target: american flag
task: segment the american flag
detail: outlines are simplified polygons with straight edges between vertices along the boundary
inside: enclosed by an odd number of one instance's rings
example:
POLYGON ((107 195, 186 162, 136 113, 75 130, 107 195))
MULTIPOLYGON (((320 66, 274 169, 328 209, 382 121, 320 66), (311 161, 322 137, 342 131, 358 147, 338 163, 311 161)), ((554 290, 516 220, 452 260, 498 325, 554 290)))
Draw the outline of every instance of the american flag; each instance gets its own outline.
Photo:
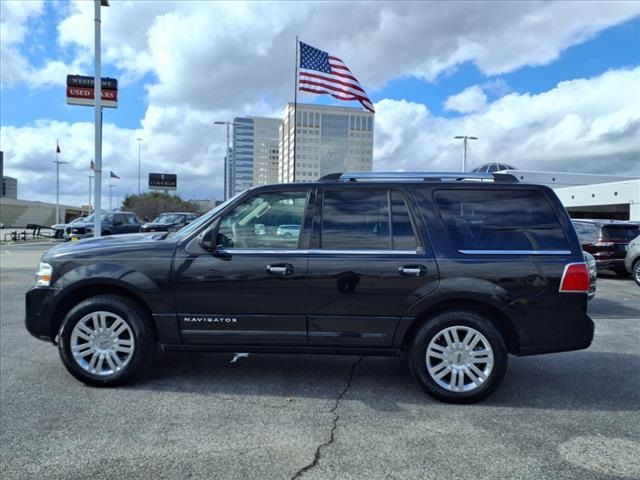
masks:
POLYGON ((121 178, 112 171, 110 171, 110 178, 120 179, 121 178))
POLYGON ((97 170, 96 169, 96 165, 94 161, 92 160, 90 165, 90 169, 93 171, 97 170))
POLYGON ((335 98, 345 101, 359 101, 365 109, 375 113, 374 106, 356 78, 342 60, 324 51, 315 48, 300 41, 299 87, 299 91, 318 94, 329 94, 335 98))

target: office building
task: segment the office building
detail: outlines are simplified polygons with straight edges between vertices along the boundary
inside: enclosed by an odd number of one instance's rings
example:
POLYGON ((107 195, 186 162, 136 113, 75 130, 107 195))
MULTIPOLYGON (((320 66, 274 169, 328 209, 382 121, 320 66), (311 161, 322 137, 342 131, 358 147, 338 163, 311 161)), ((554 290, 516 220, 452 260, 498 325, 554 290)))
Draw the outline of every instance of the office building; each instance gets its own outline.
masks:
POLYGON ((297 128, 293 129, 294 103, 289 103, 280 129, 279 150, 279 179, 281 183, 298 182, 312 182, 329 173, 352 171, 371 171, 373 164, 373 138, 374 122, 373 113, 358 108, 297 104, 297 128), (295 166, 294 163, 294 147, 295 149, 295 166))
POLYGON ((226 173, 228 184, 227 192, 229 196, 233 196, 253 186, 277 182, 277 175, 278 147, 278 133, 281 120, 272 118, 254 117, 236 117, 233 121, 235 125, 233 129, 233 146, 227 157, 226 164, 226 173))

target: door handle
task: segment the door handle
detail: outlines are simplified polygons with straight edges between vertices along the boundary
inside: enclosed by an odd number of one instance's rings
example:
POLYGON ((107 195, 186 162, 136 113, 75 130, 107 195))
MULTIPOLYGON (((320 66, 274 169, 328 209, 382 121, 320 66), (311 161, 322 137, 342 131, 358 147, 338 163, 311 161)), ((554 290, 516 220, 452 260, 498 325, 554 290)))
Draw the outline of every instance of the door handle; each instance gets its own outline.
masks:
POLYGON ((269 274, 281 276, 286 276, 291 274, 294 270, 292 265, 288 264, 278 264, 274 265, 267 265, 266 270, 269 274))
POLYGON ((425 275, 427 271, 426 267, 422 265, 407 265, 399 267, 399 273, 404 276, 413 277, 417 277, 425 275))

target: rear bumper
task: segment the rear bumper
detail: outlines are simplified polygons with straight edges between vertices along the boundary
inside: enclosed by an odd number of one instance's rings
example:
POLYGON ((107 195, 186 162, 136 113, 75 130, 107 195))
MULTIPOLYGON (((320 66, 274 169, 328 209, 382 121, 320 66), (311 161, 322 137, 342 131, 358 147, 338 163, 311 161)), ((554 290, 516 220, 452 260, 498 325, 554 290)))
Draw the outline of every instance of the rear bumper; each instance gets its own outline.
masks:
POLYGON ((574 330, 571 336, 571 342, 567 342, 557 343, 551 343, 540 346, 531 346, 521 347, 518 355, 523 356, 570 351, 586 349, 591 345, 594 335, 595 326, 593 320, 586 314, 583 320, 578 324, 574 322, 572 326, 574 330))
POLYGON ((25 299, 26 306, 25 324, 27 331, 33 336, 44 341, 52 342, 55 337, 55 332, 52 332, 53 328, 53 314, 55 307, 55 300, 58 290, 53 288, 34 287, 27 292, 25 299))

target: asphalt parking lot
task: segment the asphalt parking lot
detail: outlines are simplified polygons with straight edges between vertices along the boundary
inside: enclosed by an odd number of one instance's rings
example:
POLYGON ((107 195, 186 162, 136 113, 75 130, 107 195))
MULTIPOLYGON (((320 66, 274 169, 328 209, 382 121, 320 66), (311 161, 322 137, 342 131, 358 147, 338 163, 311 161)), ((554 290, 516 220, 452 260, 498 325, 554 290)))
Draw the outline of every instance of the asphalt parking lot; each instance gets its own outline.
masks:
POLYGON ((631 280, 604 275, 599 278, 597 294, 589 308, 596 325, 595 341, 588 350, 535 357, 510 357, 507 375, 500 389, 484 403, 464 406, 442 404, 425 395, 410 375, 405 359, 325 356, 250 355, 231 364, 231 354, 158 354, 153 367, 133 385, 116 389, 96 389, 84 386, 66 373, 53 346, 32 338, 24 328, 24 294, 33 282, 33 271, 46 245, 19 245, 0 247, 0 477, 4 479, 112 479, 135 478, 172 479, 290 479, 562 479, 640 479, 640 288, 631 280))

